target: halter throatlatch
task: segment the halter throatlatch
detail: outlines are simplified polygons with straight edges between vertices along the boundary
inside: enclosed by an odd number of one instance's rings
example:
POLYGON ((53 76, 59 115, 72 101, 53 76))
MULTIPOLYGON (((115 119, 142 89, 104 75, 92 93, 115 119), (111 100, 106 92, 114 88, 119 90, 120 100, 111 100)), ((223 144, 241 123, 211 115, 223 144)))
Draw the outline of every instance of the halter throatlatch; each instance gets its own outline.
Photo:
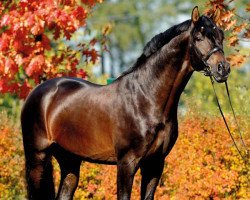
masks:
MULTIPOLYGON (((246 159, 245 158, 241 152, 230 130, 227 122, 222 110, 221 106, 219 102, 218 96, 217 96, 212 75, 211 68, 207 62, 207 61, 211 56, 213 54, 218 51, 224 52, 220 47, 216 47, 212 49, 202 61, 205 66, 205 69, 201 71, 205 74, 203 75, 209 76, 211 81, 217 104, 220 112, 225 124, 229 134, 238 152, 245 164, 248 164, 248 160, 246 159)), ((237 122, 234 110, 232 106, 231 100, 230 96, 227 82, 225 82, 227 93, 229 100, 230 104, 237 127, 242 143, 246 151, 246 154, 248 157, 249 153, 247 147, 244 142, 242 136, 239 126, 238 122, 237 122)))

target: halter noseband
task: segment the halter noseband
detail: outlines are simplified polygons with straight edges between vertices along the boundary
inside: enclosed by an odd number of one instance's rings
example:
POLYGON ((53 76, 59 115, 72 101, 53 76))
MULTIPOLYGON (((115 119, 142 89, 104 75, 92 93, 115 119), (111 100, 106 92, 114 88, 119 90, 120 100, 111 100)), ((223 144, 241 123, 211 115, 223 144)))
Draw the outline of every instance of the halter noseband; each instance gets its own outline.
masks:
POLYGON ((204 73, 205 76, 210 76, 211 74, 211 68, 209 64, 207 63, 208 59, 212 56, 211 55, 218 51, 222 52, 224 55, 224 53, 223 49, 217 46, 215 47, 207 54, 205 58, 202 58, 202 61, 205 66, 205 69, 204 69, 200 72, 204 73))

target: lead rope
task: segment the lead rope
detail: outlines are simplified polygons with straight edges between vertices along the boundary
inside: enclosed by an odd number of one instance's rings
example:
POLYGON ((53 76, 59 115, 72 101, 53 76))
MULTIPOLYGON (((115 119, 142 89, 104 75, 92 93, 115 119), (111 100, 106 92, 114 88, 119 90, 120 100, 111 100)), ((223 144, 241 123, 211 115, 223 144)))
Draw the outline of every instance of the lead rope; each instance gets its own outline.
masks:
POLYGON ((249 151, 245 143, 244 142, 240 128, 240 127, 237 120, 236 119, 236 115, 232 105, 232 103, 229 91, 227 81, 225 83, 227 93, 229 100, 230 106, 233 113, 234 119, 237 126, 238 131, 240 136, 241 141, 243 145, 246 150, 247 156, 249 153, 249 151))
POLYGON ((221 115, 222 116, 227 129, 232 140, 238 152, 242 159, 245 163, 246 164, 248 164, 247 160, 244 157, 240 151, 237 145, 231 132, 228 125, 225 117, 222 111, 221 106, 218 99, 216 91, 214 86, 214 82, 211 76, 211 73, 210 76, 209 75, 212 85, 213 89, 216 99, 216 101, 218 105, 221 115))

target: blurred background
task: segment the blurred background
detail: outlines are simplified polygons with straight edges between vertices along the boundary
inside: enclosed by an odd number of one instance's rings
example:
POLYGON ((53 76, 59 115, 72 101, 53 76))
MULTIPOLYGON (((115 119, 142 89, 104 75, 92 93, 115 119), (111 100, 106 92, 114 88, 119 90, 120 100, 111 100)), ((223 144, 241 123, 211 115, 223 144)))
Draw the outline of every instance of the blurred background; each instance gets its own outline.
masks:
MULTIPOLYGON (((174 25, 189 19, 194 6, 198 5, 201 14, 211 13, 218 7, 221 11, 221 16, 217 24, 224 30, 226 37, 224 45, 224 49, 232 68, 228 82, 233 104, 246 144, 250 147, 250 42, 249 19, 250 5, 248 0, 208 0, 204 1, 162 0, 136 0, 62 1, 49 5, 47 0, 42 3, 31 1, 4 1, 0 3, 1 28, 0 33, 0 123, 0 152, 2 156, 0 163, 0 199, 25 199, 24 162, 19 116, 23 102, 30 90, 38 84, 48 79, 59 76, 76 76, 100 84, 107 84, 107 80, 112 80, 133 65, 142 52, 143 48, 152 37, 174 25), (12 45, 25 40, 27 44, 12 45), (24 17, 15 18, 19 14, 24 17), (35 17, 30 19, 34 13, 35 17)), ((179 117, 180 125, 178 142, 166 160, 165 170, 156 194, 156 199, 250 199, 249 187, 250 167, 245 165, 235 150, 221 118, 209 78, 199 73, 194 73, 181 97, 179 105, 179 117)), ((81 167, 81 178, 75 199, 116 199, 116 168, 112 166, 103 166, 85 163, 81 167)), ((231 112, 224 84, 216 84, 217 92, 231 129, 244 155, 244 150, 241 146, 236 125, 231 112)), ((137 174, 133 191, 133 199, 139 199, 140 185, 140 173, 137 174)), ((58 185, 60 171, 55 161, 55 181, 58 185)))

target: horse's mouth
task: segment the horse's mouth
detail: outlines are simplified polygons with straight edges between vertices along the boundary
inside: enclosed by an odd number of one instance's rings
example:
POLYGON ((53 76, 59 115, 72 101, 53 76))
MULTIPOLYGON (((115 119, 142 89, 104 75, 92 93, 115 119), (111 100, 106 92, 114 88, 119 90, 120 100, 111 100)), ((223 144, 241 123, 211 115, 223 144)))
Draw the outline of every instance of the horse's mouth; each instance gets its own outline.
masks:
POLYGON ((213 79, 217 82, 220 83, 226 82, 229 76, 229 72, 227 75, 223 76, 218 75, 213 73, 209 71, 205 71, 203 74, 206 76, 210 76, 214 78, 213 79))
POLYGON ((214 78, 216 82, 221 83, 226 82, 229 76, 229 74, 228 74, 224 76, 219 76, 213 75, 213 79, 214 78))

